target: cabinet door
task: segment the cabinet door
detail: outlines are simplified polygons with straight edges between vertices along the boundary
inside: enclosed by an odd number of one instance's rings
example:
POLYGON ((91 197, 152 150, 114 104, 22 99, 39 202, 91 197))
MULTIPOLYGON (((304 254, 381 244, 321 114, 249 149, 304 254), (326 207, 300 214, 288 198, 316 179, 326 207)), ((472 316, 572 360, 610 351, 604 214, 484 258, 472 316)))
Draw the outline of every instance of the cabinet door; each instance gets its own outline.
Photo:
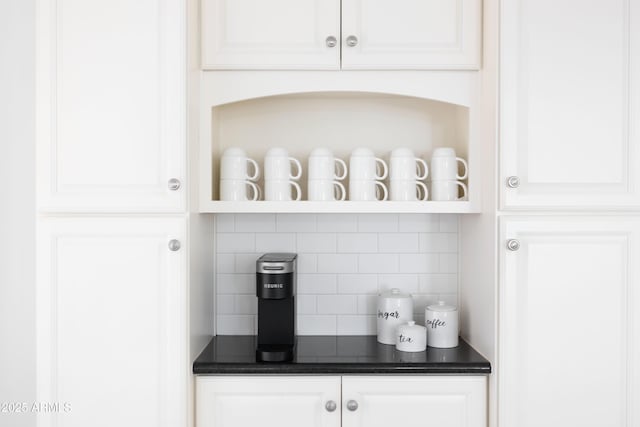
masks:
POLYGON ((37 51, 36 74, 37 105, 36 118, 38 205, 43 211, 179 211, 184 208, 185 150, 185 93, 186 45, 184 0, 37 0, 37 51), (177 179, 183 182, 182 188, 172 191, 167 184, 170 179, 177 179))
POLYGON ((340 58, 340 0, 202 0, 202 68, 207 69, 338 69, 340 58), (331 46, 328 41, 329 36, 335 40, 331 46))
POLYGON ((187 419, 188 370, 186 328, 186 248, 173 251, 168 248, 168 242, 174 238, 184 243, 186 228, 184 219, 113 219, 54 218, 40 220, 38 224, 37 295, 37 402, 59 404, 57 410, 38 410, 38 427, 134 426, 139 427, 186 427, 187 419))
POLYGON ((481 0, 342 0, 342 69, 478 69, 480 62, 481 40, 481 0), (357 40, 354 46, 351 40, 357 40))
POLYGON ((502 242, 513 239, 520 243, 509 250, 504 245, 501 251, 499 349, 499 425, 506 427, 563 427, 570 426, 593 427, 613 427, 636 426, 640 420, 640 380, 637 369, 640 364, 640 318, 637 314, 640 310, 640 218, 609 217, 605 218, 523 218, 501 219, 502 242))
POLYGON ((255 426, 272 427, 341 427, 340 392, 340 377, 268 376, 197 376, 196 381, 196 427, 251 427, 255 426), (332 401, 336 405, 330 411, 332 401))
POLYGON ((640 0, 503 0, 501 4, 501 30, 500 117, 501 151, 500 170, 501 202, 503 208, 640 208, 640 124, 640 0), (519 183, 512 182, 514 188, 507 186, 508 177, 519 177, 519 183))
POLYGON ((486 378, 481 376, 469 377, 408 376, 404 377, 367 376, 353 377, 343 377, 342 397, 343 407, 343 427, 386 427, 394 425, 409 427, 437 426, 442 427, 486 427, 486 378))

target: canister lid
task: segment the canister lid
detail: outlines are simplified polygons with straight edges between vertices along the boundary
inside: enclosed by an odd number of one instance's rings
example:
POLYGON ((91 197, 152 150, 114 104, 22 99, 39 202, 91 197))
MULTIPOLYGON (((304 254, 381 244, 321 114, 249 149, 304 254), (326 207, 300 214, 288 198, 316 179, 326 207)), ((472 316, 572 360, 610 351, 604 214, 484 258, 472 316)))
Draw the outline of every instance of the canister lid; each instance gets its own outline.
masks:
POLYGON ((456 311, 457 309, 456 307, 451 305, 447 305, 445 301, 439 301, 435 304, 427 306, 427 310, 432 311, 438 311, 443 312, 456 311))
POLYGON ((407 293, 402 293, 400 289, 396 288, 391 289, 383 292, 379 294, 380 297, 385 298, 411 298, 411 295, 407 293))

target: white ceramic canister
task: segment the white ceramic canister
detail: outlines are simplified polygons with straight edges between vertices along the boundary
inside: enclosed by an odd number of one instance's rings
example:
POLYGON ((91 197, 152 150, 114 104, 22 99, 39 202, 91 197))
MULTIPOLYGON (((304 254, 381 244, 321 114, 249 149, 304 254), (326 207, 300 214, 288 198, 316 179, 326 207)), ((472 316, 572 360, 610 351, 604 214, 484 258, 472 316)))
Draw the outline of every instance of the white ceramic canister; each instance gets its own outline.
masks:
POLYGON ((426 350, 427 342, 427 331, 426 327, 420 325, 416 325, 414 320, 400 325, 396 328, 396 349, 400 351, 409 352, 420 352, 426 350))
POLYGON ((444 348, 458 347, 458 312, 456 306, 447 305, 444 301, 440 301, 436 304, 427 306, 425 313, 425 323, 427 330, 427 339, 429 347, 444 348))
POLYGON ((396 345, 396 329, 399 325, 407 322, 413 320, 413 303, 411 295, 403 293, 399 289, 395 288, 379 294, 378 299, 377 322, 377 341, 384 344, 396 345))

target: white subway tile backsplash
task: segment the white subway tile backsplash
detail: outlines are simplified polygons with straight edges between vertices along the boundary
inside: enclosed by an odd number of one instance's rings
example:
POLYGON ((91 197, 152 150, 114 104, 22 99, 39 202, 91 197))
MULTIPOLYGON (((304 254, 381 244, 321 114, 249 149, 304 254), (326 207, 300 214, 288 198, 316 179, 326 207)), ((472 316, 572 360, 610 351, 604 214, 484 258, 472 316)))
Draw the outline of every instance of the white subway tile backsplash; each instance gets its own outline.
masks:
POLYGON ((317 310, 318 314, 349 314, 356 313, 358 308, 357 297, 356 295, 317 295, 317 310))
POLYGON ((377 327, 376 322, 376 317, 372 315, 339 315, 337 318, 337 335, 375 335, 377 327))
POLYGON ((356 215, 350 214, 317 214, 317 232, 358 232, 358 219, 356 215))
POLYGON ((343 294, 374 294, 378 292, 378 276, 375 274, 341 274, 337 276, 338 286, 338 293, 343 294))
POLYGON ((395 273, 399 271, 399 260, 398 262, 399 255, 395 254, 360 254, 358 257, 358 271, 362 273, 395 273))
POLYGON ((336 233, 297 233, 297 251, 301 253, 336 253, 336 233))
POLYGON ((440 225, 440 220, 441 216, 446 216, 448 215, 428 214, 404 214, 399 216, 399 232, 438 232, 440 225))
POLYGON ((255 252, 255 247, 256 235, 253 233, 217 233, 216 238, 216 245, 218 254, 226 253, 255 252))
POLYGON ((221 214, 216 217, 217 230, 216 241, 216 314, 218 334, 256 334, 257 300, 255 296, 255 261, 265 252, 298 252, 297 331, 301 335, 375 334, 377 298, 379 292, 396 287, 413 294, 416 320, 423 323, 425 306, 443 298, 449 303, 457 303, 458 233, 458 217, 450 214, 221 214))
POLYGON ((336 326, 337 320, 335 315, 303 315, 297 317, 297 333, 304 335, 335 335, 337 330, 336 326))
POLYGON ((438 253, 457 253, 458 249, 458 233, 421 233, 419 236, 419 252, 438 253))
POLYGON ((398 231, 398 214, 358 214, 358 232, 393 232, 398 231))
POLYGON ((299 273, 297 279, 297 290, 299 294, 336 294, 337 292, 336 275, 332 274, 305 274, 299 273))
POLYGON ((256 331, 255 325, 256 321, 256 316, 252 315, 216 315, 217 325, 217 331, 218 335, 255 335, 256 331))
POLYGON ((358 271, 358 255, 350 254, 317 254, 318 262, 318 273, 354 273, 358 271))
POLYGON ((296 243, 296 233, 255 233, 255 250, 260 253, 275 252, 297 252, 296 243))
POLYGON ((225 314, 235 314, 235 305, 234 303, 235 299, 235 295, 231 294, 220 294, 216 296, 216 312, 218 315, 225 314))
POLYGON ((378 246, 381 252, 392 253, 419 253, 419 235, 412 233, 382 233, 378 235, 378 246))
POLYGON ((316 232, 316 214, 276 214, 276 230, 280 232, 316 232))
POLYGON ((276 214, 260 214, 246 213, 244 214, 236 214, 235 223, 235 232, 276 232, 276 214))
POLYGON ((296 309, 298 315, 307 314, 317 314, 317 299, 316 295, 307 295, 299 294, 295 296, 296 300, 296 309))
POLYGON ((377 301, 378 297, 376 293, 372 295, 358 295, 358 309, 357 313, 362 314, 375 315, 377 312, 377 301))
POLYGON ((235 214, 217 214, 215 218, 216 224, 216 233, 225 232, 235 232, 235 214))
POLYGON ((235 273, 235 254, 216 254, 216 267, 217 265, 216 272, 219 273, 235 273))
POLYGON ((236 295, 235 300, 235 314, 250 314, 257 315, 257 297, 255 293, 251 295, 236 295))
POLYGON ((317 273, 317 255, 313 254, 298 254, 297 261, 297 269, 299 273, 317 273))
POLYGON ((404 273, 435 273, 439 272, 440 264, 440 254, 431 254, 423 253, 421 254, 405 254, 400 257, 399 262, 399 272, 404 273))
POLYGON ((230 274, 218 273, 216 278, 217 280, 217 294, 256 294, 256 289, 255 274, 230 274))
POLYGON ((337 236, 337 253, 374 253, 378 252, 378 233, 342 233, 337 236))
POLYGON ((413 294, 418 292, 419 287, 418 276, 415 274, 386 274, 378 276, 378 288, 380 292, 382 292, 393 288, 397 288, 404 292, 413 294))
POLYGON ((444 273, 456 273, 458 270, 458 263, 457 254, 452 254, 446 253, 448 254, 440 254, 440 261, 439 272, 444 273))
POLYGON ((458 216, 455 214, 449 214, 447 215, 441 215, 440 219, 439 232, 453 232, 458 233, 458 216))

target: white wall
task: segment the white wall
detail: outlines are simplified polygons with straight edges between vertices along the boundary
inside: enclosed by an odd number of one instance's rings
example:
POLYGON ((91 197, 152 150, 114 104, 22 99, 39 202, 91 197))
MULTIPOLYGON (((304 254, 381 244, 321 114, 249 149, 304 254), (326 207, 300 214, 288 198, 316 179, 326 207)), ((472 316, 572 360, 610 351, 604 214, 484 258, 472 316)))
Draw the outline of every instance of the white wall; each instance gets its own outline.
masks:
POLYGON ((300 335, 376 335, 376 295, 380 292, 395 287, 412 294, 414 301, 414 319, 423 325, 425 307, 441 299, 457 305, 458 267, 458 219, 457 215, 414 214, 217 214, 216 249, 216 307, 217 331, 219 335, 256 333, 257 299, 255 295, 255 260, 265 252, 298 252, 297 330, 300 335))
MULTIPOLYGON (((29 404, 35 401, 35 181, 34 81, 35 27, 34 23, 35 5, 33 0, 1 0, 0 5, 0 240, 0 346, 0 402, 25 402, 29 404)), ((0 412, 0 425, 14 427, 35 426, 35 414, 9 414, 0 412)))

